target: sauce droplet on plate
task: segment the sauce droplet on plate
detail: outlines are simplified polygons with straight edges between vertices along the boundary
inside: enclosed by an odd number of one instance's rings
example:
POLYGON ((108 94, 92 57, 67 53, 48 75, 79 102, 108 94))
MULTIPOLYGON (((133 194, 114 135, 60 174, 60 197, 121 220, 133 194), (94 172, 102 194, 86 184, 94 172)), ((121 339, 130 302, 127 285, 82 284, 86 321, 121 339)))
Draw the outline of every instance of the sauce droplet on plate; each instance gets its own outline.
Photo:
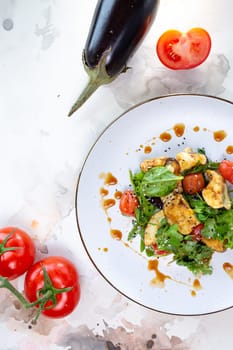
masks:
POLYGON ((120 191, 116 191, 114 195, 115 199, 119 200, 122 196, 122 192, 120 191))
POLYGON ((164 142, 169 142, 170 141, 172 137, 170 133, 166 132, 164 132, 160 135, 160 139, 164 142))
POLYGON ((147 154, 151 153, 152 151, 152 147, 150 146, 145 146, 144 149, 144 153, 147 154))
POLYGON ((99 247, 98 249, 99 251, 108 252, 108 248, 107 247, 101 248, 99 247))
POLYGON ((155 277, 151 280, 151 284, 161 288, 163 288, 165 284, 165 280, 167 279, 171 279, 171 277, 162 273, 159 269, 158 266, 159 262, 158 259, 154 259, 156 260, 149 260, 148 263, 148 270, 156 272, 155 273, 155 277))
POLYGON ((110 232, 112 237, 117 240, 121 240, 122 238, 122 232, 119 230, 115 229, 111 229, 110 232))
POLYGON ((103 197, 107 196, 109 192, 108 190, 102 187, 100 189, 100 195, 103 197))
POLYGON ((220 131, 216 131, 213 133, 214 139, 216 142, 220 142, 224 140, 225 139, 227 135, 225 131, 223 130, 218 130, 220 131))
POLYGON ((99 174, 101 175, 99 177, 102 179, 104 179, 104 184, 107 185, 116 185, 118 181, 116 177, 110 172, 106 173, 99 174))
POLYGON ((185 129, 185 125, 182 123, 177 123, 179 124, 175 124, 173 128, 174 131, 176 136, 178 137, 182 137, 184 133, 185 129))
POLYGON ((200 131, 200 127, 199 126, 195 126, 193 129, 194 132, 199 132, 200 131))
POLYGON ((104 210, 110 209, 109 208, 114 206, 116 202, 115 199, 110 199, 112 198, 103 200, 103 203, 102 203, 104 210))
POLYGON ((196 290, 201 290, 202 288, 200 281, 198 279, 194 279, 193 284, 193 288, 196 290))
POLYGON ((223 265, 224 272, 225 271, 228 275, 229 277, 233 279, 233 265, 228 262, 225 262, 223 265))
POLYGON ((233 154, 233 145, 229 145, 226 149, 226 153, 229 154, 233 154))

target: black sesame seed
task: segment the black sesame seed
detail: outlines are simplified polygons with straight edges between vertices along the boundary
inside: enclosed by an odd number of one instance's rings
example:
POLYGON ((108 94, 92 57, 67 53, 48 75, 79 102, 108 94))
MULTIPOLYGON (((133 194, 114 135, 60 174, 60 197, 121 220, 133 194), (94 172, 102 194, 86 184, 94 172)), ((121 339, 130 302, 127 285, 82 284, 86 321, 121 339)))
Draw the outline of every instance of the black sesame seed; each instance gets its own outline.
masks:
POLYGON ((146 344, 147 349, 152 349, 154 345, 154 341, 152 340, 148 340, 146 344))

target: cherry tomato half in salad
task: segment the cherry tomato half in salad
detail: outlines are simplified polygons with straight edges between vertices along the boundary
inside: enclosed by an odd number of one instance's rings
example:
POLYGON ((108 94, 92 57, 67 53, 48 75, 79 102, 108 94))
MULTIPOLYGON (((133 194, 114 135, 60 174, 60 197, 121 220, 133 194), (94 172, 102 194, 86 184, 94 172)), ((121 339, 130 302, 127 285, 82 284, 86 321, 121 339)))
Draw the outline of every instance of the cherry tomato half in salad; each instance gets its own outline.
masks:
POLYGON ((123 193, 120 200, 119 208, 122 214, 128 216, 133 216, 135 215, 135 211, 139 204, 138 200, 135 194, 132 190, 127 190, 123 192, 123 193))
POLYGON ((233 184, 233 162, 229 160, 222 160, 219 166, 219 171, 222 176, 232 184, 233 184))
POLYGON ((208 56, 210 52, 211 46, 211 40, 210 36, 207 31, 201 28, 191 28, 187 33, 183 33, 177 30, 169 30, 163 33, 158 40, 156 47, 156 50, 158 57, 163 64, 170 69, 179 70, 194 68, 204 62, 208 56))
POLYGON ((25 277, 24 287, 25 295, 30 302, 35 302, 38 298, 38 296, 41 297, 50 291, 52 291, 53 295, 46 300, 42 309, 41 313, 49 317, 56 318, 64 317, 73 312, 80 299, 80 287, 78 271, 72 262, 65 258, 60 256, 51 256, 35 263, 28 271, 25 277), (48 280, 45 276, 43 268, 48 275, 48 280), (61 289, 65 289, 62 293, 61 289), (53 303, 55 298, 55 304, 53 303))
POLYGON ((205 185, 205 181, 204 177, 202 173, 197 173, 193 174, 186 174, 182 182, 183 188, 185 193, 188 194, 192 195, 198 193, 204 189, 205 185))
POLYGON ((202 229, 204 228, 204 224, 201 223, 194 227, 191 233, 191 236, 192 234, 194 240, 197 241, 201 241, 202 237, 202 229))
POLYGON ((8 227, 0 229, 0 276, 6 277, 10 280, 14 279, 25 273, 34 262, 35 254, 35 246, 33 241, 31 237, 27 233, 20 229, 16 227, 8 227))
POLYGON ((163 255, 167 255, 170 253, 167 251, 158 249, 158 245, 155 243, 151 245, 153 246, 152 247, 156 255, 165 256, 163 255))

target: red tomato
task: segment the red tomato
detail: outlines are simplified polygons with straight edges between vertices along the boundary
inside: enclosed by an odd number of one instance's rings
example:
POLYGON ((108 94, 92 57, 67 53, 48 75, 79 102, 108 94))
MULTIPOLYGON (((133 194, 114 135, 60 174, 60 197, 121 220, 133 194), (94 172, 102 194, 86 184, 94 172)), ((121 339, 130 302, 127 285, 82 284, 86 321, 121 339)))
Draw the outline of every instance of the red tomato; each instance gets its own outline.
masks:
POLYGON ((182 33, 177 30, 169 30, 162 34, 158 40, 156 48, 157 54, 161 62, 167 67, 174 70, 183 69, 188 69, 193 68, 199 65, 205 61, 208 56, 210 52, 211 46, 211 40, 210 36, 207 31, 201 28, 193 28, 186 33, 182 33))
POLYGON ((157 244, 155 243, 156 244, 152 244, 152 246, 156 255, 167 255, 170 253, 164 250, 159 250, 157 244))
POLYGON ((191 236, 192 234, 194 240, 199 241, 201 241, 202 237, 202 230, 204 226, 205 225, 201 223, 201 224, 198 225, 194 227, 191 233, 191 236))
POLYGON ((33 241, 29 235, 21 229, 14 227, 9 227, 0 229, 0 276, 6 277, 11 280, 16 278, 26 272, 31 265, 33 264, 35 256, 35 246, 33 241))
POLYGON ((119 206, 120 210, 123 215, 132 216, 136 215, 135 214, 135 210, 139 205, 138 199, 137 198, 133 191, 129 190, 125 190, 127 191, 124 191, 121 197, 119 206))
POLYGON ((219 170, 220 174, 227 180, 232 184, 233 184, 233 162, 228 160, 224 160, 220 163, 219 170))
POLYGON ((32 265, 25 276, 24 289, 26 297, 31 302, 38 300, 38 295, 41 297, 50 290, 52 292, 52 296, 47 298, 42 305, 43 307, 41 312, 48 317, 57 318, 66 316, 74 310, 80 299, 80 292, 79 275, 73 263, 64 257, 56 256, 50 256, 32 265), (46 270, 49 277, 49 284, 44 274, 43 267, 46 270), (59 292, 59 289, 68 288, 71 287, 71 290, 67 291, 59 292), (53 303, 53 298, 56 304, 53 303))
POLYGON ((196 174, 191 174, 185 175, 185 176, 182 182, 183 188, 185 193, 190 195, 198 193, 203 190, 203 189, 205 186, 205 182, 204 177, 202 173, 194 173, 196 174))

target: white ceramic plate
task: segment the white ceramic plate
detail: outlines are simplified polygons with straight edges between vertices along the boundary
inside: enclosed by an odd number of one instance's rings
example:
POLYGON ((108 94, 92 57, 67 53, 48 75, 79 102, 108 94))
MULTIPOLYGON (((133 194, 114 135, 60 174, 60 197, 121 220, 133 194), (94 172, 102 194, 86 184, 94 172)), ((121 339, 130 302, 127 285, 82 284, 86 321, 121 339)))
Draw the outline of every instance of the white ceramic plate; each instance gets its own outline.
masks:
POLYGON ((226 157, 232 160, 233 155, 229 154, 233 144, 233 104, 227 101, 212 97, 195 95, 175 95, 155 99, 139 105, 125 113, 108 126, 93 146, 88 155, 80 174, 77 187, 76 200, 77 223, 84 246, 90 258, 98 270, 111 285, 124 295, 136 302, 149 308, 166 313, 188 315, 206 314, 232 307, 233 303, 233 279, 223 270, 223 263, 233 264, 233 251, 228 251, 224 253, 215 253, 212 261, 213 275, 196 278, 185 268, 172 263, 168 264, 170 257, 160 258, 157 273, 148 269, 148 258, 139 253, 139 242, 135 239, 132 245, 127 242, 127 235, 131 227, 132 219, 122 216, 119 211, 116 196, 117 191, 122 191, 129 187, 129 168, 134 172, 139 171, 139 164, 143 159, 155 156, 168 155, 172 156, 186 147, 198 148, 204 147, 209 158, 214 161, 222 159, 226 157), (117 180, 117 185, 104 184, 106 177, 110 172, 117 180), (107 210, 103 210, 103 203, 106 199, 117 203, 107 210), (174 128, 176 124, 181 124, 185 127, 183 135, 178 135, 174 128), (111 234, 111 229, 122 233, 122 240, 114 239, 111 234), (164 131, 172 136, 169 142, 164 142, 164 131))

